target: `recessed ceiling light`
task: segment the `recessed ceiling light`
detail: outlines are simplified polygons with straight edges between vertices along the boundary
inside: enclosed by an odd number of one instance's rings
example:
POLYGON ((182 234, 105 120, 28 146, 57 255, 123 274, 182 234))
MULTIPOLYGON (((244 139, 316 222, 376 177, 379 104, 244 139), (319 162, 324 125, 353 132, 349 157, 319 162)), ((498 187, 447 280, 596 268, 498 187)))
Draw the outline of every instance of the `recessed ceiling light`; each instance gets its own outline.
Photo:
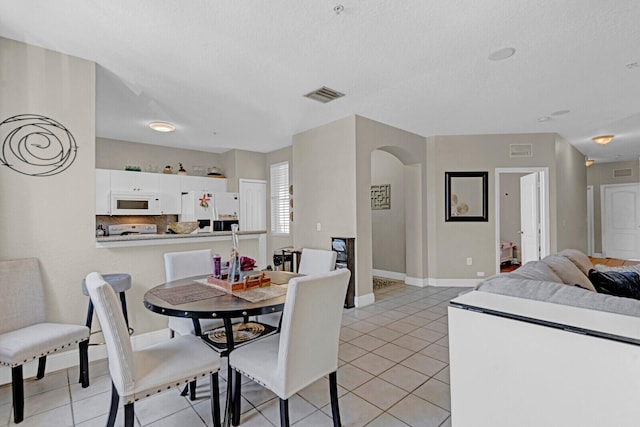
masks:
POLYGON ((602 136, 597 136, 592 138, 592 140, 596 143, 600 145, 604 145, 609 143, 614 137, 614 135, 600 135, 602 136))
POLYGON ((175 131, 176 127, 172 124, 167 122, 155 121, 156 122, 151 122, 149 123, 149 127, 154 130, 160 132, 165 132, 163 133, 171 132, 175 131))
POLYGON ((558 116, 562 115, 567 114, 571 111, 569 110, 560 110, 551 113, 551 116, 558 116))
POLYGON ((507 48, 500 49, 491 53, 488 57, 489 60, 496 61, 504 60, 509 58, 515 54, 516 50, 517 49, 509 47, 507 48))
POLYGON ((544 122, 552 120, 553 119, 549 116, 542 116, 537 119, 538 122, 544 122))

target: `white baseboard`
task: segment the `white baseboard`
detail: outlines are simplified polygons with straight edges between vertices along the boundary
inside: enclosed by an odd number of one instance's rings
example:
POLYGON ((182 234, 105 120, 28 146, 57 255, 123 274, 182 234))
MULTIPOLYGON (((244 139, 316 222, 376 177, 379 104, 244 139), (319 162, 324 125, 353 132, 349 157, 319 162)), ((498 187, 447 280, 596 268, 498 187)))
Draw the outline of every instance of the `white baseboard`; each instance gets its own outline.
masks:
POLYGON ((407 276, 404 280, 405 280, 405 284, 418 287, 425 287, 429 285, 428 281, 429 279, 416 278, 407 276))
POLYGON ((429 285, 437 287, 474 287, 483 281, 486 278, 470 279, 449 279, 429 278, 429 285))
POLYGON ((398 280, 405 280, 406 274, 404 273, 395 272, 375 269, 372 269, 372 275, 375 276, 389 279, 398 280))
POLYGON ((375 301, 375 297, 373 293, 371 293, 361 296, 355 296, 355 298, 354 302, 356 307, 359 308, 369 305, 373 304, 375 301))
MULTIPOLYGON (((75 349, 63 352, 47 355, 46 372, 52 372, 73 367, 79 365, 79 352, 77 346, 75 349)), ((169 339, 170 335, 167 328, 159 330, 132 336, 131 339, 133 349, 136 350, 169 339)), ((107 357, 106 345, 102 344, 89 346, 89 362, 104 359, 107 357)), ((23 366, 23 378, 35 377, 38 363, 37 359, 24 365, 23 366)), ((0 385, 11 383, 11 368, 4 366, 0 368, 0 385)))
POLYGON ((596 258, 604 258, 603 254, 601 253, 593 253, 591 256, 591 257, 596 258))

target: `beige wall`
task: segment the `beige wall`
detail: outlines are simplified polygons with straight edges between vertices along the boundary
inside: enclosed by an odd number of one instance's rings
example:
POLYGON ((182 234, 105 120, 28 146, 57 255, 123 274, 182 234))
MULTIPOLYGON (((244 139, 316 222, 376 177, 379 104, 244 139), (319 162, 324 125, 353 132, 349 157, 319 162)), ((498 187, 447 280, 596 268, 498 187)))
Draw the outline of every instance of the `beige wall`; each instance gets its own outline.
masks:
POLYGON ((210 167, 221 167, 221 154, 165 147, 156 145, 102 138, 96 138, 96 168, 119 170, 124 170, 126 165, 136 165, 141 166, 142 170, 148 172, 161 172, 167 164, 173 167, 173 173, 177 172, 181 162, 189 175, 195 175, 194 166, 199 166, 203 168, 205 175, 210 167))
MULTIPOLYGON (((282 149, 266 154, 265 159, 265 169, 267 184, 267 263, 272 265, 274 250, 293 245, 293 224, 291 224, 289 236, 273 236, 271 233, 271 198, 270 165, 287 161, 289 164, 289 182, 293 183, 292 173, 293 175, 292 147, 287 147, 282 149)), ((296 204, 294 204, 294 212, 296 211, 296 204)), ((294 203, 296 202, 294 197, 294 203)))
POLYGON ((252 152, 241 150, 231 150, 221 154, 223 169, 228 180, 228 192, 239 192, 239 179, 247 179, 266 180, 267 175, 265 163, 266 155, 262 153, 252 152))
POLYGON ((390 209, 372 210, 372 263, 374 269, 405 274, 406 249, 405 232, 405 210, 404 183, 405 173, 403 164, 395 156, 380 150, 371 152, 371 185, 390 184, 391 205, 390 209))
POLYGON ((556 136, 556 163, 557 179, 556 183, 557 199, 557 241, 556 250, 560 251, 564 249, 572 248, 587 253, 587 218, 586 209, 587 201, 586 188, 587 184, 586 177, 586 169, 584 155, 579 152, 564 139, 556 136))
POLYGON ((594 189, 593 195, 594 203, 594 250, 597 254, 602 252, 601 204, 600 195, 601 197, 601 185, 612 184, 636 183, 640 182, 640 161, 626 161, 624 162, 596 163, 587 168, 587 185, 593 185, 594 189), (614 178, 613 171, 617 169, 626 169, 628 168, 632 169, 632 175, 628 177, 614 178))
POLYGON ((550 210, 551 248, 554 252, 556 239, 556 202, 555 183, 556 179, 555 134, 505 134, 499 135, 454 136, 435 136, 427 139, 428 148, 429 182, 427 193, 430 197, 429 212, 433 222, 429 224, 429 277, 441 279, 477 279, 477 272, 484 272, 486 276, 493 274, 496 268, 495 227, 495 186, 494 177, 496 168, 538 167, 549 167, 550 177, 550 210), (444 196, 445 175, 446 171, 487 171, 489 179, 489 193, 488 198, 489 222, 445 222, 445 205, 444 196), (533 144, 533 158, 509 158, 509 144, 533 144), (468 257, 474 260, 470 267, 465 264, 468 257))

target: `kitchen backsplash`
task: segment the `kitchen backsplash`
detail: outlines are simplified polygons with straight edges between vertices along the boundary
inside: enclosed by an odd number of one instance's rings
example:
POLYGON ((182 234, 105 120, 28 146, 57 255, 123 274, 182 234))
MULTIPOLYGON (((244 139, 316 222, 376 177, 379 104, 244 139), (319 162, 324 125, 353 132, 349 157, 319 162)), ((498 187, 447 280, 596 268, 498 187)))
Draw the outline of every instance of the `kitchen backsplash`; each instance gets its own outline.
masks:
POLYGON ((119 216, 97 215, 96 218, 96 227, 101 224, 105 230, 108 225, 133 224, 154 224, 157 226, 158 234, 165 234, 169 223, 178 221, 177 215, 137 216, 119 216))

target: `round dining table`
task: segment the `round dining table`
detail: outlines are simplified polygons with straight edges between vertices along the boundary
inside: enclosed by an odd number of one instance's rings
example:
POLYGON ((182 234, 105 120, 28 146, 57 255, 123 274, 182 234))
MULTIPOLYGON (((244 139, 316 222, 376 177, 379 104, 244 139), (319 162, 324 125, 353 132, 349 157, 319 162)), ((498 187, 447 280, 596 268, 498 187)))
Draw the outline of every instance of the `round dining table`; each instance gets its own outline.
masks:
MULTIPOLYGON (((193 320, 196 335, 202 336, 199 319, 219 319, 223 321, 226 338, 226 345, 222 349, 205 336, 202 337, 210 344, 214 344, 223 356, 227 356, 235 347, 232 319, 242 318, 246 321, 249 316, 262 315, 282 311, 285 303, 286 294, 255 302, 251 302, 213 286, 207 289, 207 285, 202 283, 207 279, 207 275, 186 278, 163 283, 147 291, 144 295, 143 301, 146 308, 153 312, 168 316, 189 318, 193 320)), ((265 275, 270 278, 271 284, 281 287, 285 287, 289 280, 299 274, 283 271, 264 271, 265 275)), ((228 367, 228 381, 231 386, 227 387, 226 405, 224 425, 228 426, 230 422, 230 409, 232 404, 233 388, 232 379, 233 375, 231 367, 228 367)), ((265 331, 271 331, 275 328, 266 328, 265 331)), ((233 420, 236 425, 239 420, 233 420)))

